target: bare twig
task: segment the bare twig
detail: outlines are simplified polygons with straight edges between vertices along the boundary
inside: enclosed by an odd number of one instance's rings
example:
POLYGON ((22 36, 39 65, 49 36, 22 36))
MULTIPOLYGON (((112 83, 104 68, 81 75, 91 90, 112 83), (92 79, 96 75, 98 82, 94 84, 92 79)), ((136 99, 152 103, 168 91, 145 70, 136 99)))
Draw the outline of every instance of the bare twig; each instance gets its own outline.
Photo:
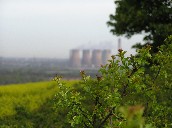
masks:
POLYGON ((113 110, 114 112, 115 107, 113 107, 108 114, 101 123, 98 127, 99 128, 103 127, 103 126, 109 118, 113 115, 113 110))

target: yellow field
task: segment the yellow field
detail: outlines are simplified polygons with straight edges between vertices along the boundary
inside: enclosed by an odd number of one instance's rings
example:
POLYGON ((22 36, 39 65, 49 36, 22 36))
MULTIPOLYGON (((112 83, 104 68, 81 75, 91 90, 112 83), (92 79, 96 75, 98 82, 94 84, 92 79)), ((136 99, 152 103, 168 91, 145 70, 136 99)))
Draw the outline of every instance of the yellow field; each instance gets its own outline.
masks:
MULTIPOLYGON (((10 85, 0 86, 0 117, 11 116, 16 114, 16 112, 15 110, 17 106, 25 108, 28 112, 31 112, 37 109, 46 102, 47 99, 53 98, 53 97, 58 90, 57 84, 54 82, 50 82, 39 82, 22 84, 18 84, 10 85)), ((77 82, 75 81, 66 81, 67 84, 72 85, 77 82)))

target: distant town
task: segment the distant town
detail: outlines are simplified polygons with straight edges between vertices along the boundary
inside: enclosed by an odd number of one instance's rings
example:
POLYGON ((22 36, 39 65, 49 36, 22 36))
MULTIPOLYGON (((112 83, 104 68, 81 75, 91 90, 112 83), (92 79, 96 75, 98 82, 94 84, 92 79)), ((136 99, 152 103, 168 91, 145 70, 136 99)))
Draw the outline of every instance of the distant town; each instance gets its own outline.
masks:
POLYGON ((21 83, 39 81, 43 81, 52 80, 55 75, 62 75, 64 79, 79 79, 80 77, 80 70, 84 70, 90 75, 94 77, 98 72, 97 71, 100 67, 101 64, 105 64, 106 63, 108 59, 110 59, 111 54, 110 50, 93 50, 91 55, 91 50, 83 50, 82 57, 81 56, 81 51, 76 49, 72 49, 70 53, 70 58, 68 59, 60 59, 40 58, 7 58, 1 57, 0 60, 0 85, 2 85, 14 83, 21 83))

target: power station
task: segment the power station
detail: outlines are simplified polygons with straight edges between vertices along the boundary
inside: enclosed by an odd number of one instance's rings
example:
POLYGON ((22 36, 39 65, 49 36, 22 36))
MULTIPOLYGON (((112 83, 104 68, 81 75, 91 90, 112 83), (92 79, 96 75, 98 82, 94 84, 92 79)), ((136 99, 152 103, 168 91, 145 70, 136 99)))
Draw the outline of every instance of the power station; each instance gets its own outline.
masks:
POLYGON ((111 50, 109 49, 102 50, 100 49, 89 50, 89 49, 80 50, 76 49, 72 49, 70 52, 70 59, 69 63, 71 67, 79 68, 80 67, 90 68, 91 67, 97 67, 101 65, 103 65, 109 62, 107 61, 110 60, 111 54, 111 50), (81 57, 82 55, 82 59, 81 57))
MULTIPOLYGON (((107 61, 110 60, 111 60, 111 49, 113 49, 112 45, 111 47, 106 47, 106 45, 103 45, 103 48, 102 46, 100 47, 98 46, 93 48, 93 47, 88 48, 84 47, 82 49, 82 47, 78 49, 72 49, 70 52, 69 66, 75 68, 93 68, 100 67, 100 65, 104 65, 110 62, 107 61), (94 49, 95 48, 97 49, 94 49)), ((117 45, 117 51, 122 48, 121 44, 121 40, 119 37, 117 45)), ((119 59, 118 57, 117 59, 119 59)))

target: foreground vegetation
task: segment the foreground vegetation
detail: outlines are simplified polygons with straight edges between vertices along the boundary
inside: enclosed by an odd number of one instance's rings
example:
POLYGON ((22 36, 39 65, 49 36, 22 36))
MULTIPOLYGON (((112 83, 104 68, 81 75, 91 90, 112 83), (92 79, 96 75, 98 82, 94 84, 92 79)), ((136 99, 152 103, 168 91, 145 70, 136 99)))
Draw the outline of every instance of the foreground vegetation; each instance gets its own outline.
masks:
POLYGON ((57 92, 56 99, 56 107, 57 111, 61 110, 65 110, 66 114, 66 122, 70 123, 71 127, 78 128, 155 128, 153 127, 162 128, 168 128, 172 127, 172 94, 172 64, 172 36, 165 40, 165 44, 158 48, 160 50, 155 54, 151 54, 151 46, 149 45, 139 50, 137 56, 124 57, 126 52, 119 48, 119 54, 112 57, 108 64, 102 66, 99 71, 102 75, 97 75, 97 79, 92 78, 83 71, 80 72, 82 77, 82 81, 80 82, 80 86, 71 88, 67 87, 65 84, 60 82, 61 77, 56 77, 55 80, 56 80, 60 90, 57 92))
MULTIPOLYGON (((36 83, 18 84, 12 85, 0 86, 0 127, 9 128, 28 128, 32 127, 37 128, 55 128, 59 128, 62 123, 60 120, 63 119, 62 115, 57 115, 53 107, 54 102, 53 101, 55 93, 59 90, 55 82, 38 82, 36 83)), ((77 81, 68 81, 67 84, 69 86, 75 85, 77 81)))

